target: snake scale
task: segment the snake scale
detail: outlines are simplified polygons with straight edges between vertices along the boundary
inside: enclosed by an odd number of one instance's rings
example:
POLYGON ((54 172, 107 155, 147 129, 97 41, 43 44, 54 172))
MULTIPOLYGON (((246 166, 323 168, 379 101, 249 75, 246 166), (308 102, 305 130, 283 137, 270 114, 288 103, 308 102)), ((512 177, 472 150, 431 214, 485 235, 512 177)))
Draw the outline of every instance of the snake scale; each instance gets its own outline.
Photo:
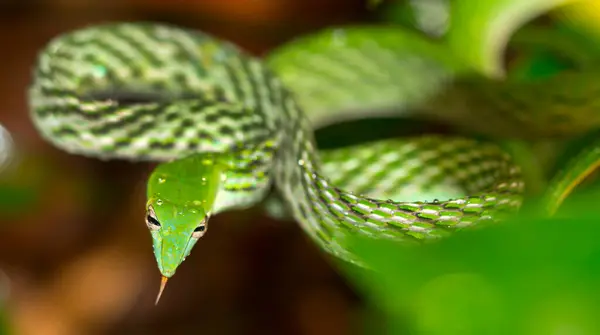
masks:
MULTIPOLYGON (((412 243, 440 239, 459 229, 497 220, 517 210, 522 204, 524 184, 520 169, 496 144, 463 137, 426 135, 417 137, 387 139, 329 151, 319 151, 314 138, 314 125, 326 119, 331 122, 331 114, 314 113, 307 109, 318 109, 320 96, 326 109, 335 97, 324 92, 308 101, 261 59, 250 55, 234 45, 205 33, 157 23, 113 23, 79 29, 53 39, 39 55, 29 93, 32 120, 44 138, 67 152, 103 159, 160 162, 149 178, 146 222, 153 238, 155 256, 165 283, 191 251, 196 242, 205 232, 210 217, 224 211, 250 207, 262 201, 274 186, 289 212, 313 241, 330 254, 360 266, 366 266, 344 241, 354 235, 412 243), (450 191, 448 199, 421 201, 409 198, 414 190, 437 186, 450 191)), ((374 101, 385 101, 387 92, 373 90, 360 108, 374 101)), ((330 63, 330 73, 338 79, 356 80, 330 63)), ((332 94, 343 92, 343 87, 332 87, 332 94)))

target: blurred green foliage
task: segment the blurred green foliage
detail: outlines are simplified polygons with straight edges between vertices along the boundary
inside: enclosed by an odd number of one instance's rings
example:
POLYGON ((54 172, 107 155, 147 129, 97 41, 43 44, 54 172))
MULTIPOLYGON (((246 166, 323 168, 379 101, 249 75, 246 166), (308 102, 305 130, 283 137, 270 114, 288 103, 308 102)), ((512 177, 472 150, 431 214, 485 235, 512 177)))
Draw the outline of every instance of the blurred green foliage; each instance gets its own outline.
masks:
POLYGON ((371 8, 375 8, 380 5, 383 1, 384 0, 367 0, 367 5, 371 8))
POLYGON ((8 167, 0 171, 0 212, 5 217, 19 215, 31 210, 32 207, 35 207, 43 193, 43 189, 48 181, 47 179, 49 174, 47 169, 51 168, 50 164, 43 159, 43 157, 36 156, 32 153, 25 152, 21 152, 18 157, 12 157, 13 160, 8 167))
POLYGON ((0 335, 6 335, 10 334, 9 329, 8 323, 8 319, 7 318, 3 312, 3 309, 0 305, 0 335))
POLYGON ((14 144, 11 134, 0 123, 0 213, 7 215, 21 213, 31 207, 36 200, 39 193, 39 184, 42 175, 40 172, 44 165, 29 156, 24 159, 22 153, 17 154, 17 149, 14 144))
POLYGON ((358 287, 375 307, 383 310, 388 318, 389 330, 395 334, 597 334, 600 330, 596 317, 600 311, 600 290, 597 284, 600 279, 600 230, 596 228, 599 217, 593 205, 600 194, 596 190, 578 198, 577 206, 567 211, 568 218, 542 219, 524 214, 513 220, 497 226, 462 232, 442 241, 419 247, 411 247, 371 240, 354 240, 354 249, 372 265, 374 272, 364 272, 353 269, 348 270, 358 287))
MULTIPOLYGON (((354 251, 371 266, 371 271, 344 266, 345 272, 374 309, 383 313, 386 318, 386 332, 395 334, 600 334, 600 323, 596 320, 600 310, 600 230, 597 226, 600 216, 595 206, 600 196, 599 183, 593 181, 570 196, 554 218, 545 218, 536 211, 525 210, 507 223, 463 231, 447 239, 417 247, 359 238, 350 239, 354 251)), ((451 17, 454 23, 448 31, 448 42, 456 49, 464 50, 465 59, 477 69, 492 76, 499 73, 499 63, 488 53, 499 48, 488 44, 502 43, 502 38, 488 43, 485 26, 496 20, 504 20, 500 26, 510 36, 528 20, 564 1, 531 2, 503 0, 477 1, 477 6, 468 1, 452 1, 451 17)), ((507 67, 509 80, 540 80, 574 67, 583 67, 588 59, 598 59, 597 41, 579 33, 572 27, 555 22, 542 30, 525 31, 514 36, 522 54, 507 67), (571 60, 546 46, 573 44, 571 60)), ((565 169, 569 161, 598 138, 598 131, 561 143, 548 146, 556 155, 541 168, 532 173, 552 175, 565 169)), ((414 9, 404 1, 397 3, 385 17, 403 25, 414 24, 414 9)), ((515 155, 525 157, 536 151, 533 143, 507 143, 503 145, 515 155)), ((541 199, 533 198, 528 203, 536 203, 541 199)))

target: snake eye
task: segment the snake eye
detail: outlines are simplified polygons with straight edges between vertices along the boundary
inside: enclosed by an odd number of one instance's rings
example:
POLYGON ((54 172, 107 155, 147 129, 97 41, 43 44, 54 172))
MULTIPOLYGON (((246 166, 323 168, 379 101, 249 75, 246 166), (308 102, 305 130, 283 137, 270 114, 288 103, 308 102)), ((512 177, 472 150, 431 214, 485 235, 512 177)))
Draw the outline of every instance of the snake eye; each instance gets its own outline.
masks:
POLYGON ((206 231, 207 226, 206 224, 206 220, 203 220, 194 230, 192 234, 192 237, 196 239, 198 239, 204 235, 206 231))
POLYGON ((161 224, 160 223, 156 217, 154 211, 150 206, 146 217, 146 223, 149 229, 152 230, 157 230, 161 228, 161 224))

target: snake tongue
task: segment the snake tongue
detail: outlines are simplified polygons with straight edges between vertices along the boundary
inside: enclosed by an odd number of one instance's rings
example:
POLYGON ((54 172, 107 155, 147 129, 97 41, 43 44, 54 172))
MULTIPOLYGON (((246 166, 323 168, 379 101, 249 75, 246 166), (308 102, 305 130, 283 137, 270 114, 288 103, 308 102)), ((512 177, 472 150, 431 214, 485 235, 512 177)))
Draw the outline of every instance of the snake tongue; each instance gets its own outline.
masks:
POLYGON ((161 281, 160 288, 157 296, 155 301, 155 305, 157 305, 159 301, 166 286, 167 282, 169 278, 165 276, 162 276, 161 281))

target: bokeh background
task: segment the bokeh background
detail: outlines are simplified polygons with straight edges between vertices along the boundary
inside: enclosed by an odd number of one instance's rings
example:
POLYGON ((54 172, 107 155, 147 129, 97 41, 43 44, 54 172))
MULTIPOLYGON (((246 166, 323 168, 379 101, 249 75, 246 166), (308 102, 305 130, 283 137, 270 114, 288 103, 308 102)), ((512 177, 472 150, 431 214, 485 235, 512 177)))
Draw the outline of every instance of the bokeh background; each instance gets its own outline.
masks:
MULTIPOLYGON (((260 208, 221 214, 210 219, 208 232, 171 280, 158 306, 154 306, 160 278, 152 252, 150 237, 144 222, 145 182, 154 165, 114 161, 106 162, 63 153, 40 138, 28 117, 27 92, 36 55, 52 37, 84 26, 111 21, 158 21, 201 30, 231 41, 259 57, 298 36, 333 26, 390 20, 417 25, 434 38, 446 27, 440 20, 423 17, 417 22, 405 17, 402 7, 371 7, 371 0, 2 0, 0 10, 0 335, 191 334, 381 334, 387 324, 400 335, 416 328, 427 334, 598 334, 600 305, 600 238, 598 206, 600 179, 594 173, 577 191, 588 190, 584 198, 568 197, 573 209, 557 219, 522 216, 501 228, 468 233, 417 250, 382 244, 357 246, 371 265, 383 270, 377 275, 355 273, 332 262, 306 236, 296 223, 268 218, 260 208), (11 159, 3 157, 8 145, 11 159)), ((452 131, 446 125, 406 120, 359 121, 316 133, 320 147, 329 147, 379 136, 452 131)), ((529 192, 538 197, 543 191, 546 180, 568 160, 565 144, 575 152, 596 140, 597 131, 574 139, 515 143, 522 155, 536 158, 541 168, 530 173, 529 192)), ((547 50, 526 47, 517 53, 509 44, 504 62, 510 78, 521 80, 545 78, 569 68, 572 63, 547 50)), ((572 55, 581 52, 587 57, 600 57, 599 36, 600 1, 579 0, 585 4, 572 13, 592 35, 569 34, 572 55)), ((523 0, 477 0, 480 5, 468 8, 475 22, 488 9, 501 2, 513 4, 523 0)), ((552 30, 556 22, 544 16, 532 23, 552 30)), ((419 4, 437 2, 422 0, 419 4)))
POLYGON ((42 140, 28 118, 26 92, 36 54, 51 38, 61 33, 95 23, 110 21, 161 21, 202 30, 232 41, 258 56, 295 36, 333 25, 377 19, 362 0, 48 0, 3 0, 0 6, 0 122, 11 134, 17 153, 11 164, 12 171, 2 175, 0 230, 0 301, 4 302, 3 316, 9 320, 10 334, 37 335, 134 334, 352 334, 362 327, 362 302, 294 223, 273 221, 257 210, 223 214, 211 219, 209 232, 170 282, 158 307, 153 304, 159 283, 159 273, 155 266, 150 240, 144 221, 144 187, 151 165, 112 161, 104 162, 66 154, 42 140))

